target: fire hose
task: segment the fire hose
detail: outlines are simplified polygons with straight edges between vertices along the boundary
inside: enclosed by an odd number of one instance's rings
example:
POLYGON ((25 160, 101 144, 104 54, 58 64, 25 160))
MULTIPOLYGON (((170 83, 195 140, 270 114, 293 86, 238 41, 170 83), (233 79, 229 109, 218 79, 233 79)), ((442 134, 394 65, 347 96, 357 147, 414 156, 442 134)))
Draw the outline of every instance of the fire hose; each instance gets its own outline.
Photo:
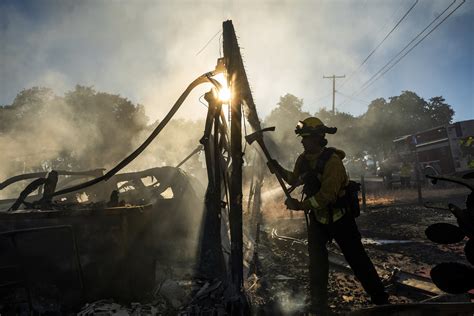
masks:
POLYGON ((126 166, 142 153, 158 135, 176 113, 191 91, 200 84, 208 82, 212 83, 218 90, 222 87, 216 80, 211 77, 221 72, 219 68, 219 62, 218 65, 214 71, 208 72, 200 76, 193 81, 180 96, 171 109, 163 119, 143 143, 134 151, 120 162, 113 168, 103 175, 91 180, 53 193, 50 197, 61 195, 83 189, 96 184, 102 181, 106 181, 126 166))

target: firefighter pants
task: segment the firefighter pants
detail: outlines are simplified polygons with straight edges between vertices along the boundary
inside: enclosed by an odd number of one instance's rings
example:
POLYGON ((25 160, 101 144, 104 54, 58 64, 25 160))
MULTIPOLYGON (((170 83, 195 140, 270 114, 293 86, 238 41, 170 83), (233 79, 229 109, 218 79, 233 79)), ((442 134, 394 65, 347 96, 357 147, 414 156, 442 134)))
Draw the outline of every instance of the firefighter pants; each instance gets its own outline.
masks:
POLYGON ((327 310, 328 300, 328 274, 329 270, 327 244, 332 238, 336 241, 358 280, 360 281, 364 289, 371 297, 374 304, 384 304, 388 302, 388 295, 385 293, 383 285, 370 259, 365 251, 361 242, 361 236, 354 218, 351 214, 346 214, 340 219, 334 223, 326 225, 316 221, 314 217, 310 214, 309 218, 308 237, 308 243, 310 262, 310 286, 311 304, 313 308, 322 311, 327 310))

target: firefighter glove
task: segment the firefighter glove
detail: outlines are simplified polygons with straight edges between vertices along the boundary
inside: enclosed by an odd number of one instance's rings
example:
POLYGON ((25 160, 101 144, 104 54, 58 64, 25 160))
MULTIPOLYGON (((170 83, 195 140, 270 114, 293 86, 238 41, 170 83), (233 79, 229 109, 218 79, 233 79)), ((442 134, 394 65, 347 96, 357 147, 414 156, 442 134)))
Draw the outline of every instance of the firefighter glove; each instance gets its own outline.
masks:
POLYGON ((287 198, 285 202, 285 204, 289 210, 306 210, 310 209, 310 205, 306 201, 302 201, 302 202, 296 199, 292 198, 287 198))

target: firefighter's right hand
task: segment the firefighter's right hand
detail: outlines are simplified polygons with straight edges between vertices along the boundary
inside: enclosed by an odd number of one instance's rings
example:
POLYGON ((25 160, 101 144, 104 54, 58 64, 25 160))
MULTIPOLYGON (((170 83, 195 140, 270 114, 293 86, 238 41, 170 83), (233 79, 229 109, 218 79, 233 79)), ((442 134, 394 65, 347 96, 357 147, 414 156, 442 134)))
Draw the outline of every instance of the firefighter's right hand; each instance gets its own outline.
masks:
POLYGON ((309 208, 309 204, 304 201, 300 201, 296 199, 292 198, 288 198, 285 200, 285 204, 289 210, 300 211, 308 210, 309 208))
POLYGON ((280 168, 281 170, 281 167, 277 161, 278 160, 272 159, 267 161, 267 166, 272 174, 275 174, 276 171, 277 173, 280 168))

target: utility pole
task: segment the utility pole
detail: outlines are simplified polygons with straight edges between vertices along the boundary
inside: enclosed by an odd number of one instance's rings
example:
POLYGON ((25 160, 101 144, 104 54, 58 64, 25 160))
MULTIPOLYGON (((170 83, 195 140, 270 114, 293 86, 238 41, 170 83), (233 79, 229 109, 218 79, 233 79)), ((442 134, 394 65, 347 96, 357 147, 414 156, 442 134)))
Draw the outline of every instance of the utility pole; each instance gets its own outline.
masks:
POLYGON ((332 108, 333 116, 335 113, 335 91, 336 93, 335 84, 335 79, 338 78, 345 78, 345 75, 341 76, 331 75, 333 76, 323 76, 323 79, 333 79, 333 97, 332 108))
POLYGON ((232 90, 231 107, 231 152, 232 166, 230 178, 229 211, 229 217, 231 244, 231 274, 235 289, 236 294, 243 295, 243 229, 242 200, 242 167, 243 163, 242 140, 242 116, 243 88, 238 80, 242 78, 244 69, 237 40, 232 22, 230 20, 223 23, 223 48, 225 61, 229 78, 233 78, 229 85, 232 90))

